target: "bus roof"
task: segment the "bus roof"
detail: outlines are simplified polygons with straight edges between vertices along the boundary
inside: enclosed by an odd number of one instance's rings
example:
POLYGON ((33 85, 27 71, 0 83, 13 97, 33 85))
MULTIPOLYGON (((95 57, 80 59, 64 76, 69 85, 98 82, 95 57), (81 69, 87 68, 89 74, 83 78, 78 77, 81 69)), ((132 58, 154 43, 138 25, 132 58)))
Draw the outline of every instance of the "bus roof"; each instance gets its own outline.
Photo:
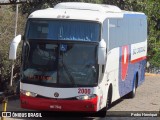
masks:
POLYGON ((123 18, 123 15, 127 13, 128 14, 144 14, 142 13, 134 12, 124 11, 119 8, 115 6, 110 5, 98 4, 89 3, 77 2, 64 2, 57 4, 54 8, 50 8, 39 10, 38 10, 32 13, 29 17, 30 18, 42 18, 59 19, 67 19, 80 20, 84 20, 93 21, 102 22, 107 18, 123 18))
POLYGON ((111 5, 99 4, 88 3, 84 3, 80 2, 82 3, 76 2, 65 2, 57 4, 54 8, 69 9, 84 10, 96 11, 103 12, 113 12, 117 13, 118 11, 120 14, 121 10, 119 7, 111 5))

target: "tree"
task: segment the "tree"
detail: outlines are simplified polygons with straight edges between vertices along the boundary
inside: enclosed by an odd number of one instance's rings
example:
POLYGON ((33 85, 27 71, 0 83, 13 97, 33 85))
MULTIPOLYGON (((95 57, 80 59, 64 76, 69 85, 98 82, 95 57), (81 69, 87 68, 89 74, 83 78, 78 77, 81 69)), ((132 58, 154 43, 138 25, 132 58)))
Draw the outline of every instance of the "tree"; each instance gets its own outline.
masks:
POLYGON ((154 1, 150 0, 146 2, 146 9, 144 11, 148 17, 148 61, 150 62, 151 66, 160 67, 160 54, 159 56, 160 50, 160 29, 158 29, 158 25, 160 20, 160 1, 156 0, 154 1))
MULTIPOLYGON (((14 37, 15 17, 15 12, 12 11, 12 7, 10 6, 2 6, 0 9, 0 43, 1 41, 0 48, 0 87, 1 85, 0 89, 2 89, 3 84, 7 82, 9 83, 11 71, 11 63, 8 58, 9 52, 9 48, 11 41, 14 37)), ((25 22, 24 16, 19 16, 18 32, 16 33, 23 34, 25 22)), ((18 52, 18 58, 15 63, 14 76, 18 71, 19 73, 20 61, 20 55, 21 49, 19 49, 18 52)))

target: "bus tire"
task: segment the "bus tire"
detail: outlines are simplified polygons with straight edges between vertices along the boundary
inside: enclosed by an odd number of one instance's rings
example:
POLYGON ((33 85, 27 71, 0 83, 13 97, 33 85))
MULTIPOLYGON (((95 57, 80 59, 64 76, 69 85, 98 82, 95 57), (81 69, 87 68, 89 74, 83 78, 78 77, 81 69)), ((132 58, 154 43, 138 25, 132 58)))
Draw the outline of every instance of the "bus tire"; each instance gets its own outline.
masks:
POLYGON ((137 84, 138 81, 136 80, 138 80, 137 75, 134 79, 134 82, 133 89, 127 96, 127 98, 134 98, 136 94, 137 84))
POLYGON ((106 103, 106 107, 99 111, 99 116, 101 117, 105 117, 106 115, 107 110, 111 107, 112 93, 112 85, 110 85, 108 92, 107 100, 106 103))
POLYGON ((106 106, 108 110, 111 106, 112 96, 112 85, 110 85, 108 93, 106 106))
POLYGON ((98 117, 105 117, 106 116, 107 108, 105 106, 103 109, 98 112, 98 117))

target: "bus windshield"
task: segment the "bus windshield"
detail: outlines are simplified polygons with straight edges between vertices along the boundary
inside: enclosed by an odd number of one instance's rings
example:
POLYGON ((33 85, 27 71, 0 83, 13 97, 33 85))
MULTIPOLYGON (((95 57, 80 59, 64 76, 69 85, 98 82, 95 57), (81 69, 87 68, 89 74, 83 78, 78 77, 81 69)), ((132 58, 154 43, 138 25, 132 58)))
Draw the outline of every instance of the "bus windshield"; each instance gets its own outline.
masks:
POLYGON ((30 82, 28 83, 38 84, 43 85, 41 84, 52 85, 79 86, 95 86, 97 83, 98 70, 97 61, 97 54, 96 49, 97 51, 97 45, 93 44, 71 43, 48 43, 31 41, 26 44, 24 56, 25 56, 24 66, 23 73, 23 78, 22 82, 30 82))
POLYGON ((59 20, 44 20, 38 19, 36 20, 30 19, 27 24, 27 31, 28 31, 26 35, 27 39, 39 39, 56 40, 66 40, 83 41, 93 41, 97 42, 99 41, 100 33, 100 24, 96 22, 80 21, 75 21, 67 20, 69 21, 59 20))

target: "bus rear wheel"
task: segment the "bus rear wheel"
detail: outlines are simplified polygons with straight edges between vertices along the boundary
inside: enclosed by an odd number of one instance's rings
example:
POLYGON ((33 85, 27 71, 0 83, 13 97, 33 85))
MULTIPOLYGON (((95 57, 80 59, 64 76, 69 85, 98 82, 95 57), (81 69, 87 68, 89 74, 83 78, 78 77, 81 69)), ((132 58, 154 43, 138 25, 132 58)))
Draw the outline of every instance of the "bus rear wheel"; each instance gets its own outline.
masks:
POLYGON ((136 94, 137 84, 138 81, 136 80, 138 80, 136 76, 134 79, 133 89, 127 96, 127 98, 134 98, 136 94))

